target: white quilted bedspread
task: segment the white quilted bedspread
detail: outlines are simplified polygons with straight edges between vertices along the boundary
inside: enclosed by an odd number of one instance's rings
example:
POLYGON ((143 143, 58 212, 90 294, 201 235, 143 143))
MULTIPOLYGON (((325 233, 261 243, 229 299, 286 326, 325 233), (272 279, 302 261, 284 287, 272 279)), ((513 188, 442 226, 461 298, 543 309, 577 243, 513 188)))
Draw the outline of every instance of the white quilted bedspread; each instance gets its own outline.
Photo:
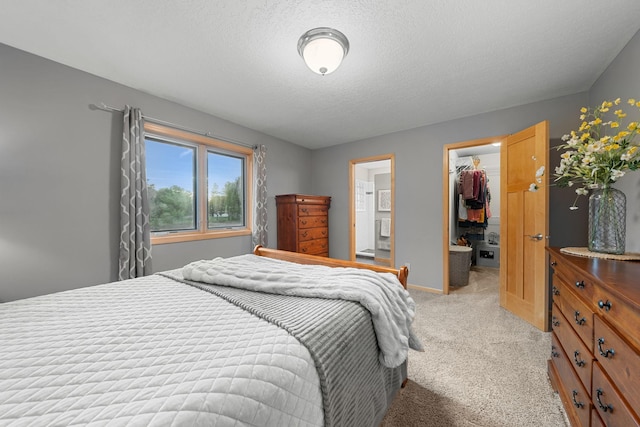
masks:
POLYGON ((0 426, 67 426, 71 425, 130 426, 258 426, 323 425, 322 400, 317 372, 307 349, 285 331, 211 294, 157 275, 145 278, 97 286, 8 303, 0 304, 0 426))

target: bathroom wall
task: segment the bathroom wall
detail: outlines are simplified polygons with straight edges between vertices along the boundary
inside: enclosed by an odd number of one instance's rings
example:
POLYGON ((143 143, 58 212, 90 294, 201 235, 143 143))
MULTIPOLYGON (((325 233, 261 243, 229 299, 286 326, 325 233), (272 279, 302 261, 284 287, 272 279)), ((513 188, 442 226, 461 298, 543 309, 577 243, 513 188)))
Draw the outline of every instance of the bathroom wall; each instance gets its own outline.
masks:
POLYGON ((374 207, 375 211, 375 258, 388 259, 390 258, 390 253, 391 237, 386 233, 381 233, 382 221, 389 221, 391 217, 391 211, 384 210, 380 210, 380 201, 379 199, 381 191, 391 191, 391 173, 376 173, 374 176, 374 182, 375 188, 374 193, 375 199, 375 203, 374 207))

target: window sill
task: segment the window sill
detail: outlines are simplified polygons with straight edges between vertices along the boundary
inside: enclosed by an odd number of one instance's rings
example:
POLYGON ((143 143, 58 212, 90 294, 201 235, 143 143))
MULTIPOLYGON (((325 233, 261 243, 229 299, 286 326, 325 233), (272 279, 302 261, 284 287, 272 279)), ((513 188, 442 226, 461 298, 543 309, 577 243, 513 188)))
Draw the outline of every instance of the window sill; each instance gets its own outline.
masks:
POLYGON ((205 233, 194 232, 192 233, 178 233, 151 237, 151 241, 152 245, 156 245, 174 243, 223 238, 251 235, 252 231, 249 229, 244 228, 244 229, 235 230, 213 231, 205 233))

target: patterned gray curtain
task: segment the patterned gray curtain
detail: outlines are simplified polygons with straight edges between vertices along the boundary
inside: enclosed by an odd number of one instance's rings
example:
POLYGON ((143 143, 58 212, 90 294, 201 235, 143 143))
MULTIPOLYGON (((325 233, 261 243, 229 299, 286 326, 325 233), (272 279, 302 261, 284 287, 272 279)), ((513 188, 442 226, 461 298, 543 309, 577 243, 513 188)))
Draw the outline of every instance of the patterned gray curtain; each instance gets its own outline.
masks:
POLYGON ((253 227, 252 242, 254 248, 257 245, 267 246, 268 242, 267 229, 267 186, 266 163, 266 147, 263 145, 258 145, 254 147, 254 165, 255 177, 253 185, 254 204, 253 227))
POLYGON ((120 201, 121 223, 119 267, 119 281, 151 274, 151 249, 149 216, 150 212, 146 180, 146 171, 143 116, 140 110, 126 105, 124 111, 121 168, 121 197, 120 201))

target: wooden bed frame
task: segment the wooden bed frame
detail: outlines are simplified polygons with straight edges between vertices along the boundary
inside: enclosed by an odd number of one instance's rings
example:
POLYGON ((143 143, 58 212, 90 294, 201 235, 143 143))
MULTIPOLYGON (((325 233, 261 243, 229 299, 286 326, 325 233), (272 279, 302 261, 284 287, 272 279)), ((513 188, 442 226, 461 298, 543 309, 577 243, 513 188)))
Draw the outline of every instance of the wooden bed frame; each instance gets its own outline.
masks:
POLYGON ((398 269, 393 268, 343 260, 327 257, 310 255, 293 252, 267 248, 257 245, 254 250, 255 255, 267 257, 302 264, 316 264, 334 267, 347 267, 368 269, 377 272, 382 272, 391 273, 397 276, 403 287, 407 290, 408 267, 402 266, 398 269))

